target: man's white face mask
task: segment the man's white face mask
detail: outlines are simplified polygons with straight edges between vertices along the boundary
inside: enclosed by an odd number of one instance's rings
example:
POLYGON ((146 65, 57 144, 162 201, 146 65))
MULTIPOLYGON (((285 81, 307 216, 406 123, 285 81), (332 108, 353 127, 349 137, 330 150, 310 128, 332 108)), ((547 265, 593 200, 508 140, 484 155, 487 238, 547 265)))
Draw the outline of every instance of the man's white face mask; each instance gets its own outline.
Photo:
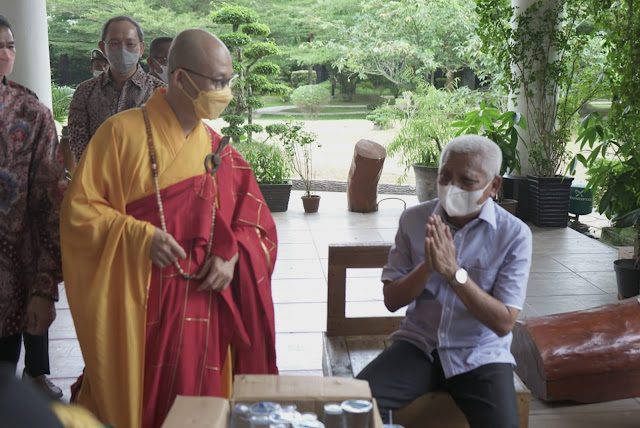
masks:
POLYGON ((93 72, 93 76, 96 77, 103 73, 103 71, 101 70, 94 70, 93 72))
POLYGON ((454 185, 442 185, 438 184, 438 194, 440 201, 446 213, 451 217, 464 217, 479 212, 482 208, 489 198, 485 199, 484 203, 478 204, 477 202, 482 197, 484 192, 491 184, 493 180, 489 180, 486 186, 481 189, 473 191, 467 191, 454 185))
POLYGON ((160 79, 164 81, 166 83, 168 83, 168 66, 160 64, 158 64, 161 68, 162 71, 161 72, 159 75, 160 79))

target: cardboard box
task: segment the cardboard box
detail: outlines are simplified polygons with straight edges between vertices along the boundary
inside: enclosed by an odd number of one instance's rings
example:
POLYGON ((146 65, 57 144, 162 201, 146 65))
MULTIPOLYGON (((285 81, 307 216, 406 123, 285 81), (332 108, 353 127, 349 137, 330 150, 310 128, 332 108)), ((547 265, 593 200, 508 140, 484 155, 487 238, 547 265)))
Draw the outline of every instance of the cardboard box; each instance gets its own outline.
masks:
MULTIPOLYGON (((315 412, 321 419, 324 404, 332 402, 340 402, 350 399, 366 399, 371 400, 371 392, 367 381, 348 378, 322 377, 309 376, 239 375, 234 378, 233 395, 231 400, 214 397, 192 397, 178 396, 175 401, 162 427, 167 428, 227 428, 232 404, 240 403, 251 404, 260 401, 273 401, 283 404, 295 404, 300 412, 315 412)), ((382 422, 374 399, 373 406, 370 428, 382 428, 382 422)))

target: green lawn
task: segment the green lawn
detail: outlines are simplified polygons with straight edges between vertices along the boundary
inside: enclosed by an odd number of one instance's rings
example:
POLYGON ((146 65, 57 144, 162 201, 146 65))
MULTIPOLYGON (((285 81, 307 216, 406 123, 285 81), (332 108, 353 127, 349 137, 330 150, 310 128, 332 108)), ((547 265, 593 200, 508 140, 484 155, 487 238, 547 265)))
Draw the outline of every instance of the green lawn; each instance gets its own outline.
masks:
MULTIPOLYGON (((318 116, 318 120, 334 120, 357 119, 366 119, 366 113, 361 114, 354 114, 342 115, 338 114, 324 115, 318 116)), ((303 116, 296 116, 278 115, 274 115, 264 114, 260 115, 259 119, 274 120, 281 120, 283 121, 288 119, 299 120, 308 120, 303 116)))
MULTIPOLYGON (((349 106, 341 107, 333 107, 329 106, 321 109, 320 113, 346 113, 352 111, 358 111, 362 112, 364 109, 361 107, 353 107, 349 106)), ((284 113, 301 113, 296 107, 292 107, 287 109, 283 110, 284 113)))
MULTIPOLYGON (((344 101, 339 94, 329 101, 328 105, 366 105, 371 103, 382 104, 385 100, 375 94, 356 94, 351 101, 344 101)), ((264 96, 260 98, 264 104, 264 107, 291 105, 293 104, 289 101, 287 102, 283 101, 281 97, 271 96, 264 96)))

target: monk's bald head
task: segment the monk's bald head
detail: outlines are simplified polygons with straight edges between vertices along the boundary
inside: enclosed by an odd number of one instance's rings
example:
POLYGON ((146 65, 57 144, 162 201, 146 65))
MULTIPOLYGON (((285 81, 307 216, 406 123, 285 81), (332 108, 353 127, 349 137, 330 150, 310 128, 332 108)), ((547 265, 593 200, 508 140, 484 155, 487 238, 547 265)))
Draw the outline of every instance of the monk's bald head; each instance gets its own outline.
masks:
POLYGON ((169 71, 173 73, 178 68, 188 69, 211 77, 215 79, 220 79, 229 78, 232 71, 232 60, 229 52, 225 45, 216 37, 209 32, 201 29, 189 29, 183 31, 176 36, 171 45, 168 56, 168 61, 169 71))

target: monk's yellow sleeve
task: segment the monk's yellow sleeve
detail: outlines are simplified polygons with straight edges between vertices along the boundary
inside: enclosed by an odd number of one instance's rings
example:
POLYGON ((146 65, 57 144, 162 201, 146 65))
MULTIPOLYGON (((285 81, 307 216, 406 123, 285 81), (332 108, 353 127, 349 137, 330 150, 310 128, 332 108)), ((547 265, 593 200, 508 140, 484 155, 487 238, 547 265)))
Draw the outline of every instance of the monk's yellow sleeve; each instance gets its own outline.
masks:
POLYGON ((150 245, 155 228, 149 223, 138 220, 126 214, 126 205, 140 196, 140 191, 132 182, 143 159, 144 146, 132 144, 124 135, 123 129, 135 125, 115 115, 102 125, 91 140, 74 174, 61 208, 61 244, 64 281, 70 307, 86 366, 79 402, 105 422, 118 427, 140 426, 141 413, 142 382, 147 289, 151 275, 150 245))

